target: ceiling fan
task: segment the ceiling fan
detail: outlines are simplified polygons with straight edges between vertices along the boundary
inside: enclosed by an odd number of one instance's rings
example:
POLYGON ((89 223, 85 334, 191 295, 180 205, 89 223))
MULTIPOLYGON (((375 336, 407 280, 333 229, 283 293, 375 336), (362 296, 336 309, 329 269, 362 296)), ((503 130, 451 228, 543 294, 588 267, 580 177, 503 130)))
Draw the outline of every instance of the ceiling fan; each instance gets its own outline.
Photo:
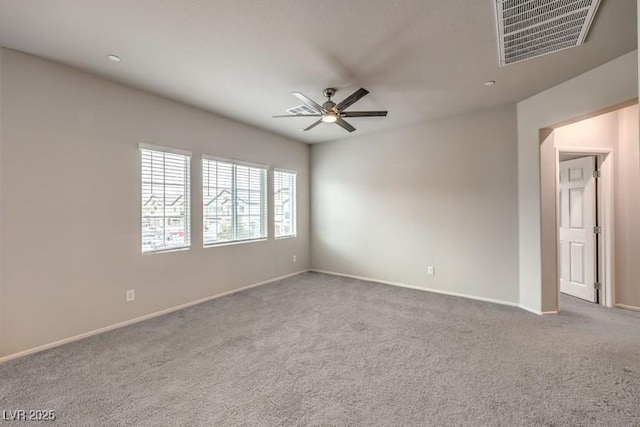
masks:
POLYGON ((323 93, 327 100, 322 106, 300 92, 292 92, 292 94, 301 100, 307 108, 308 113, 303 114, 295 113, 284 115, 279 115, 273 116, 274 118, 291 117, 319 117, 318 120, 303 130, 307 131, 322 123, 334 123, 340 126, 349 132, 353 132, 357 129, 344 120, 345 117, 383 117, 387 116, 387 111, 343 111, 369 93, 366 89, 361 88, 336 105, 330 98, 335 95, 337 89, 331 88, 325 88, 323 93))

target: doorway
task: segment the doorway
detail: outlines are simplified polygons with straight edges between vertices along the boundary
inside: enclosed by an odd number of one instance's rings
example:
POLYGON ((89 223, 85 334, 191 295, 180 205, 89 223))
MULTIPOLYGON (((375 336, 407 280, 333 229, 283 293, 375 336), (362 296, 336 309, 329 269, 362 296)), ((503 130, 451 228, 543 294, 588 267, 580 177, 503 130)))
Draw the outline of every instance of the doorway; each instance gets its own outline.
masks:
MULTIPOLYGON (((561 264, 559 238, 559 170, 560 154, 597 155, 602 177, 598 181, 598 224, 602 229, 602 233, 598 238, 598 274, 600 285, 598 301, 601 305, 640 311, 640 287, 637 280, 640 275, 640 266, 637 255, 640 251, 640 160, 638 104, 633 101, 540 129, 540 236, 541 254, 540 259, 541 287, 540 300, 541 314, 556 314, 562 311, 561 302, 568 299, 560 293, 561 264)), ((528 200, 520 198, 520 207, 526 209, 528 200)), ((526 294, 533 301, 537 295, 526 294)))
POLYGON ((559 274, 560 292, 597 304, 600 300, 601 282, 599 276, 599 238, 603 232, 598 220, 598 189, 597 182, 599 174, 597 156, 580 154, 578 155, 559 152, 558 176, 559 180, 558 185, 559 194, 557 219, 559 244, 558 250, 559 258, 559 274))
POLYGON ((561 310, 561 294, 567 294, 594 303, 609 307, 616 306, 617 275, 613 269, 619 265, 614 253, 616 234, 614 224, 618 200, 613 176, 619 176, 616 152, 621 149, 623 141, 620 135, 623 128, 620 117, 637 110, 629 107, 566 125, 557 127, 548 133, 542 147, 555 162, 547 170, 548 184, 543 191, 548 202, 543 212, 550 214, 547 223, 553 226, 548 241, 554 248, 547 246, 548 262, 553 264, 553 276, 548 278, 556 283, 556 307, 561 310))

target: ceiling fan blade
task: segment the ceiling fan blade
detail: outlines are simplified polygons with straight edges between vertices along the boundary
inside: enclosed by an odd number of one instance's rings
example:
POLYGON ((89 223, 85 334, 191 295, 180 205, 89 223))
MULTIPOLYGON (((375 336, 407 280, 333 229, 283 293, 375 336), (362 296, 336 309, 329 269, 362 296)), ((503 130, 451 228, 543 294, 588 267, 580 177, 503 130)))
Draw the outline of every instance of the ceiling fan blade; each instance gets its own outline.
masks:
POLYGON ((323 112, 325 110, 320 105, 300 92, 292 92, 292 94, 301 100, 304 104, 313 109, 319 112, 323 112))
POLYGON ((369 93, 366 89, 362 88, 361 88, 346 98, 336 106, 337 110, 341 111, 347 108, 369 93))
POLYGON ((351 111, 353 112, 347 112, 341 113, 342 118, 343 117, 383 117, 387 116, 388 111, 361 111, 357 112, 351 111))
POLYGON ((307 131, 313 128, 322 123, 322 120, 318 120, 311 125, 304 129, 303 130, 303 131, 307 131))
POLYGON ((352 132, 356 130, 356 128, 355 128, 347 122, 342 119, 343 118, 338 117, 335 123, 340 126, 346 130, 350 132, 352 132))
POLYGON ((293 117, 321 117, 321 114, 289 114, 287 115, 279 115, 271 116, 274 118, 293 117))

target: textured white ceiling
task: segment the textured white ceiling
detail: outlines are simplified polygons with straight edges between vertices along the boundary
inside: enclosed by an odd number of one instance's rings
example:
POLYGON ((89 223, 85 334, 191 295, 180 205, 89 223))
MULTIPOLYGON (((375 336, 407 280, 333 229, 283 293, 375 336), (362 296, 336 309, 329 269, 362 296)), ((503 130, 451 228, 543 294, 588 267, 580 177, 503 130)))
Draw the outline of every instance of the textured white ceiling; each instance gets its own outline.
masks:
POLYGON ((354 110, 389 109, 388 118, 354 118, 349 120, 358 130, 351 135, 377 132, 438 117, 519 101, 637 48, 636 0, 603 0, 586 43, 582 46, 503 68, 499 68, 494 0, 53 0, 0 0, 0 44, 80 68, 107 78, 172 98, 277 133, 310 143, 349 137, 348 133, 337 126, 324 124, 304 133, 299 130, 311 123, 312 119, 274 119, 270 116, 285 113, 285 109, 301 104, 290 92, 299 90, 320 103, 324 87, 337 87, 336 102, 362 86, 372 92, 349 109, 354 110), (114 63, 106 59, 109 53, 120 55, 123 62, 114 63), (484 87, 485 80, 497 80, 496 86, 484 87))

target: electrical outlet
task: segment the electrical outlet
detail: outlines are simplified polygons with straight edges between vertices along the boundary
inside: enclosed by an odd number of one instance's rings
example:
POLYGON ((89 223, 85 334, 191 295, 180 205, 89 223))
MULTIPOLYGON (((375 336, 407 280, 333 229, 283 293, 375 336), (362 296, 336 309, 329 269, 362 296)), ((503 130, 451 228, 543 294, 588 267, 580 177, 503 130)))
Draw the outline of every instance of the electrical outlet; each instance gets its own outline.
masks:
POLYGON ((125 300, 127 302, 131 302, 135 300, 135 290, 133 289, 131 289, 126 291, 126 295, 125 300))
POLYGON ((293 255, 293 260, 292 258, 294 264, 295 263, 297 262, 297 256, 295 255, 293 255))
POLYGON ((435 267, 433 266, 428 266, 427 269, 427 274, 430 275, 435 275, 435 267))

